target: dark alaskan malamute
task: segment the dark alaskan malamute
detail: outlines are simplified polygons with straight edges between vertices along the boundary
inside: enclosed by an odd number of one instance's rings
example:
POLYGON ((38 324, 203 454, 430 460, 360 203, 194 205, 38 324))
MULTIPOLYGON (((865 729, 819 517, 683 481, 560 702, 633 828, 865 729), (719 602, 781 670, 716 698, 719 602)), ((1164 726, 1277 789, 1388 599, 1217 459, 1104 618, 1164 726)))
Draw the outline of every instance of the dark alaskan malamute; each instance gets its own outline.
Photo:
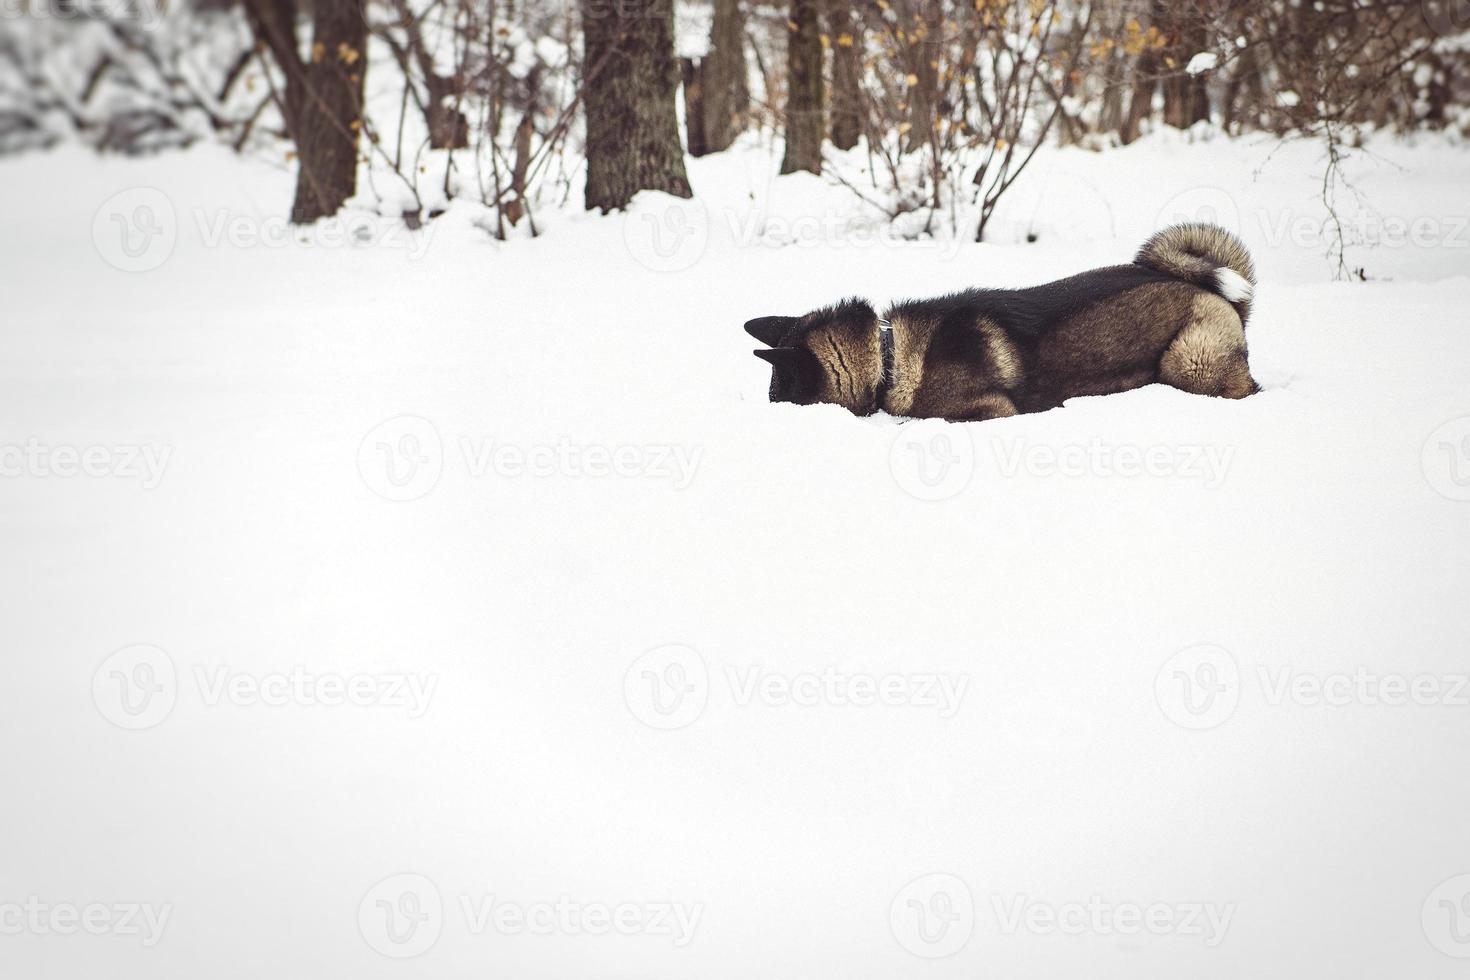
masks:
POLYGON ((749 321, 744 329, 771 348, 754 352, 773 366, 770 400, 803 404, 832 403, 864 416, 882 410, 895 416, 979 420, 1050 409, 1071 397, 1119 392, 1158 382, 1201 395, 1241 398, 1260 390, 1250 374, 1244 328, 1255 284, 1252 261, 1242 242, 1225 230, 1208 224, 1178 224, 1157 234, 1143 246, 1133 264, 1100 269, 1041 286, 1019 290, 976 289, 933 300, 900 302, 880 317, 867 302, 856 298, 798 317, 766 317, 749 321))

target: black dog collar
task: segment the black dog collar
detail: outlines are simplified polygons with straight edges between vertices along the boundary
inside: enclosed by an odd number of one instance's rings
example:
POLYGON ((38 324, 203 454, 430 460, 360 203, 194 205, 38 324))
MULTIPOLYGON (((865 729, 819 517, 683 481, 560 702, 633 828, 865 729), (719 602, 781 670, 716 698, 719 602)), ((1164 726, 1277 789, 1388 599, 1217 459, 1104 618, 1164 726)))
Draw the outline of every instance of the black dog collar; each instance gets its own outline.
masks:
POLYGON ((883 409, 888 394, 895 382, 896 359, 894 334, 891 321, 879 317, 878 322, 880 343, 881 373, 876 393, 876 408, 883 409))

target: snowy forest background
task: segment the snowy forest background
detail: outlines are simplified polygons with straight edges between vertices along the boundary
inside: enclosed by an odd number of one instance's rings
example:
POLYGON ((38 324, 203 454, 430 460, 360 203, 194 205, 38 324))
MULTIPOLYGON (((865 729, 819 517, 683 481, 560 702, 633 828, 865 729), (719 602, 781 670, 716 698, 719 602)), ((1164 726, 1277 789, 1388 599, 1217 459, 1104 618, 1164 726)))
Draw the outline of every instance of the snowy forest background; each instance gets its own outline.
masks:
POLYGON ((983 239, 998 203, 1038 148, 1049 144, 1097 149, 1125 145, 1163 127, 1322 140, 1324 196, 1334 193, 1340 159, 1372 131, 1470 133, 1465 87, 1470 25, 1461 0, 1185 0, 973 0, 794 1, 789 4, 653 0, 10 0, 0 28, 0 152, 13 154, 77 140, 108 154, 149 154, 208 141, 290 166, 298 178, 291 220, 307 224, 351 201, 418 228, 458 201, 484 208, 482 226, 497 238, 539 234, 538 214, 570 203, 605 210, 624 207, 643 188, 689 196, 684 159, 724 150, 741 139, 782 139, 782 171, 825 172, 909 236, 983 239))
POLYGON ((1464 980, 1470 956, 1470 561, 1470 163, 1466 1, 815 3, 444 0, 0 0, 0 737, 0 977, 132 980, 570 980, 976 980, 1300 980, 1365 977, 1464 980), (1186 218, 1225 224, 1249 247, 1259 279, 1247 332, 1258 395, 1230 401, 1153 385, 1032 414, 961 425, 769 402, 770 369, 740 325, 861 295, 876 306, 973 288, 1030 286, 1129 260, 1150 233, 1186 218))

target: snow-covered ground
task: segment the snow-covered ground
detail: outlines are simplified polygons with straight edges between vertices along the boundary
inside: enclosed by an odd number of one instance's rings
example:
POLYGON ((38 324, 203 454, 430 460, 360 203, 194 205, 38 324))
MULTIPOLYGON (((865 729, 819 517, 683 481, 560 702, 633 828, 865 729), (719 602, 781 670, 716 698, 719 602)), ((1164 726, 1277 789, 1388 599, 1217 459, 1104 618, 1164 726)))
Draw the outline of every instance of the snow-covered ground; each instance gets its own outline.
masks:
POLYGON ((0 346, 0 525, 4 535, 0 907, 0 973, 18 977, 994 978, 1462 977, 1470 954, 1470 686, 1470 371, 1470 248, 1462 148, 1384 142, 1353 162, 1368 246, 1348 252, 1369 283, 1331 282, 1313 148, 1158 136, 1123 151, 1045 153, 1007 201, 990 245, 891 241, 857 222, 850 193, 803 175, 778 179, 764 146, 693 162, 697 206, 646 194, 628 217, 547 211, 543 238, 494 244, 462 206, 414 236, 361 217, 298 242, 283 228, 290 174, 206 148, 144 161, 98 160, 73 150, 0 162, 5 198, 0 346), (1262 280, 1249 340, 1262 395, 1229 403, 1153 388, 968 427, 854 418, 836 408, 771 406, 742 321, 860 293, 879 301, 975 285, 1026 285, 1130 256, 1145 233, 1177 217, 1212 215, 1238 228, 1256 253, 1262 280))

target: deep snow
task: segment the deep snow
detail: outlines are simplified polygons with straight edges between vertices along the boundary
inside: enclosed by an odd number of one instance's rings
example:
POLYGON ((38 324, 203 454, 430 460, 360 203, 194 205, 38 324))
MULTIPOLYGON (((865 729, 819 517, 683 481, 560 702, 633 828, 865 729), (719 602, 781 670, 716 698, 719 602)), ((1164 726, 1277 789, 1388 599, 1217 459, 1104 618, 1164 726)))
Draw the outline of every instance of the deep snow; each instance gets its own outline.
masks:
POLYGON ((849 193, 804 176, 777 179, 761 146, 693 162, 696 207, 647 194, 628 217, 547 212, 544 238, 494 244, 462 206, 415 238, 362 219, 366 243, 281 244, 290 175, 208 149, 143 161, 98 161, 73 150, 0 162, 6 196, 0 348, 5 657, 0 972, 25 977, 1099 977, 1462 977, 1470 950, 1469 731, 1466 544, 1470 544, 1470 233, 1463 224, 1463 148, 1380 144, 1354 177, 1378 216, 1420 227, 1418 239, 1349 253, 1375 282, 1330 282, 1310 148, 1158 137, 1121 152, 1043 154, 997 223, 996 244, 875 241, 852 229, 849 193), (1236 225, 1256 253, 1262 276, 1249 341, 1263 394, 1236 404, 1152 388, 970 427, 854 418, 836 408, 771 406, 741 321, 860 293, 879 301, 974 285, 1024 285, 1125 258, 1164 219, 1207 214, 1236 225), (98 936, 75 925, 94 902, 98 936))

